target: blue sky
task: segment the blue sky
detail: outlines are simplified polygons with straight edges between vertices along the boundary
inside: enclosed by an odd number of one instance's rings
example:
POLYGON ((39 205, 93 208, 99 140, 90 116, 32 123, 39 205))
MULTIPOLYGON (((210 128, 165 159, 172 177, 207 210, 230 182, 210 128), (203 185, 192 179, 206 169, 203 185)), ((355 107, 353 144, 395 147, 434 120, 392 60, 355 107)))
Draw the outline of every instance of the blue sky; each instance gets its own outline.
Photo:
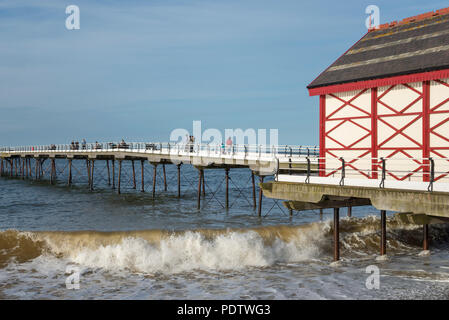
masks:
POLYGON ((365 33, 365 8, 371 4, 379 5, 382 23, 446 7, 447 1, 398 0, 392 1, 323 1, 264 0, 116 1, 63 1, 1 0, 0 6, 0 145, 16 145, 66 143, 74 139, 116 141, 122 138, 128 141, 167 141, 172 130, 176 128, 192 129, 192 120, 201 120, 203 128, 279 129, 279 143, 305 145, 318 144, 318 98, 308 96, 306 86, 365 33), (72 4, 80 6, 81 29, 69 31, 65 28, 65 7, 72 4))

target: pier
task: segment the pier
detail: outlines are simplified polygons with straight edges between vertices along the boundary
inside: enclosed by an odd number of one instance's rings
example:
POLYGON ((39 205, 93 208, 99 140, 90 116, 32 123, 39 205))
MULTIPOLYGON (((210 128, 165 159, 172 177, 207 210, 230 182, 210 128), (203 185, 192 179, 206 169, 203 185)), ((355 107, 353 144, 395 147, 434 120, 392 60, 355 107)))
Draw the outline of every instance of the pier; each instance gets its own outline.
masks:
POLYGON ((66 171, 67 187, 72 185, 73 177, 79 170, 75 172, 74 161, 78 161, 84 168, 85 184, 89 190, 94 190, 95 182, 98 178, 98 174, 106 175, 107 184, 119 194, 122 193, 123 171, 125 161, 130 171, 132 188, 136 190, 139 183, 141 192, 146 192, 144 178, 146 166, 150 166, 152 173, 151 195, 153 199, 157 197, 156 190, 157 183, 163 183, 163 188, 167 192, 167 183, 166 166, 175 166, 177 174, 176 180, 177 188, 177 196, 181 198, 181 189, 182 169, 183 165, 190 165, 198 170, 197 190, 197 208, 201 210, 201 201, 206 192, 205 170, 223 170, 225 174, 225 200, 223 206, 227 210, 231 205, 229 190, 231 181, 230 176, 232 169, 241 168, 249 169, 251 173, 251 192, 249 196, 252 205, 257 211, 258 216, 262 216, 262 207, 263 199, 261 190, 256 194, 257 182, 263 182, 265 177, 273 177, 284 172, 288 173, 296 170, 313 173, 317 171, 318 167, 317 157, 319 153, 318 148, 313 146, 297 146, 235 145, 229 146, 186 143, 147 143, 143 142, 123 143, 100 143, 96 142, 76 147, 70 144, 42 146, 32 146, 4 147, 0 148, 0 176, 39 180, 47 178, 54 185, 60 174, 56 168, 56 160, 66 162, 63 170, 66 171), (105 172, 97 173, 100 162, 106 168, 105 172), (158 181, 158 167, 162 172, 162 182, 158 181), (140 177, 137 171, 136 166, 140 169, 140 177))

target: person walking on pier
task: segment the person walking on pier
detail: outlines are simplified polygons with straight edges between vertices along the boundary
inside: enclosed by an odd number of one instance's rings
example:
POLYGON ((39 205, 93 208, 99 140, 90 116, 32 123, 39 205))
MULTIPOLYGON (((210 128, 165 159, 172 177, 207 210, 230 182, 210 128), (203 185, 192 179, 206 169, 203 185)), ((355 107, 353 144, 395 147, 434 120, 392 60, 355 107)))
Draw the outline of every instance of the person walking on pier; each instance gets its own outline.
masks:
POLYGON ((226 142, 227 148, 227 152, 230 153, 231 153, 232 149, 232 146, 233 142, 231 138, 232 137, 228 137, 227 141, 226 142))
POLYGON ((85 150, 86 150, 87 146, 86 140, 84 138, 82 141, 82 149, 85 150))
POLYGON ((194 152, 194 145, 195 139, 193 135, 191 135, 190 138, 190 152, 194 152))

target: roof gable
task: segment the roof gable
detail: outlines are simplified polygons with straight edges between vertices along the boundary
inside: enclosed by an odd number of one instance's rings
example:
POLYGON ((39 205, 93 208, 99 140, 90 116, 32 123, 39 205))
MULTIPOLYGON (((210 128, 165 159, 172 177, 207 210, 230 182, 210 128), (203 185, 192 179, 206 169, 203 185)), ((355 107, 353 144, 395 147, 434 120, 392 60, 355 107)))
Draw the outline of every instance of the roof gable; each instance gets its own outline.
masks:
POLYGON ((311 89, 348 83, 399 76, 445 69, 449 69, 449 9, 444 9, 439 11, 405 19, 399 23, 395 22, 383 25, 376 29, 372 29, 312 82, 307 88, 311 89))

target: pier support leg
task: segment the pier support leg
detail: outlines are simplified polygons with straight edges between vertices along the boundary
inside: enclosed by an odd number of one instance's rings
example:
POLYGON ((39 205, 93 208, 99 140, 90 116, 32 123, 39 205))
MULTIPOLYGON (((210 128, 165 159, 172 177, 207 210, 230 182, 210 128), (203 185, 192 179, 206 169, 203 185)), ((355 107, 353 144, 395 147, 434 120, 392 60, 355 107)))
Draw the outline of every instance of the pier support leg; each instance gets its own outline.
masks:
POLYGON ((109 160, 106 160, 107 171, 108 177, 108 184, 110 187, 111 183, 110 168, 109 164, 109 160))
POLYGON ((321 209, 319 210, 320 214, 319 212, 320 216, 320 221, 324 220, 323 219, 323 209, 321 209))
MULTIPOLYGON (((262 189, 263 188, 259 187, 259 201, 258 212, 258 216, 261 217, 262 211, 262 200, 263 196, 262 189)), ((264 177, 265 176, 260 176, 259 179, 260 179, 260 183, 263 183, 264 177)))
POLYGON ((201 204, 201 192, 202 180, 203 170, 201 167, 199 170, 198 168, 199 174, 198 184, 197 199, 197 207, 199 211, 201 204))
POLYGON ((4 161, 2 157, 1 159, 0 166, 0 176, 3 176, 4 165, 4 161))
POLYGON ((204 199, 206 195, 205 186, 205 173, 203 170, 202 179, 202 191, 203 197, 204 199))
POLYGON ((69 159, 68 162, 68 186, 70 187, 72 184, 72 159, 69 159))
POLYGON ((38 180, 38 160, 39 159, 35 158, 35 180, 38 180))
POLYGON ((146 161, 142 160, 141 161, 141 192, 144 192, 145 191, 144 176, 144 162, 146 161))
POLYGON ((164 187, 164 191, 167 191, 167 182, 166 175, 165 164, 162 164, 163 171, 164 187))
POLYGON ((350 205, 347 209, 347 215, 348 217, 352 217, 352 208, 350 205))
POLYGON ((429 234, 429 226, 428 224, 424 224, 423 227, 423 250, 429 250, 429 245, 430 241, 429 234))
POLYGON ((157 169, 157 165, 155 164, 153 164, 153 183, 152 196, 154 200, 155 196, 155 191, 156 185, 157 169))
POLYGON ((51 184, 54 184, 55 182, 55 174, 56 176, 55 167, 55 159, 53 158, 51 159, 51 163, 50 180, 51 184))
POLYGON ((292 217, 293 215, 293 210, 291 209, 289 209, 289 216, 292 217))
POLYGON ((118 160, 119 167, 118 176, 118 180, 117 193, 120 194, 121 192, 121 188, 120 190, 121 184, 121 172, 122 164, 122 160, 120 160, 122 159, 118 160))
POLYGON ((88 181, 88 186, 90 189, 91 181, 90 166, 90 160, 86 159, 86 169, 88 181))
POLYGON ((44 175, 43 165, 46 159, 42 159, 40 160, 39 161, 39 179, 41 179, 44 175))
POLYGON ((333 233, 334 247, 334 261, 338 261, 340 258, 340 252, 339 233, 339 208, 334 208, 334 228, 333 233))
POLYGON ((23 181, 25 178, 25 158, 21 158, 21 177, 23 181))
POLYGON ((182 197, 181 196, 181 164, 177 164, 177 175, 178 179, 177 179, 178 198, 182 197))
POLYGON ((112 162, 112 189, 115 189, 115 159, 113 159, 112 162))
POLYGON ((252 170, 251 172, 252 189, 253 205, 254 209, 258 208, 257 207, 256 193, 255 180, 254 172, 252 170))
POLYGON ((91 171, 90 186, 90 190, 93 191, 94 189, 94 168, 95 160, 92 159, 91 162, 91 171))
POLYGON ((230 169, 229 168, 225 168, 225 180, 226 184, 225 195, 225 205, 226 209, 229 209, 229 173, 230 169))
POLYGON ((380 253, 381 255, 385 255, 386 253, 386 212, 385 210, 381 210, 381 244, 380 253))
POLYGON ((131 161, 132 165, 132 169, 133 181, 133 189, 136 189, 136 180, 135 171, 135 167, 134 160, 131 161))

